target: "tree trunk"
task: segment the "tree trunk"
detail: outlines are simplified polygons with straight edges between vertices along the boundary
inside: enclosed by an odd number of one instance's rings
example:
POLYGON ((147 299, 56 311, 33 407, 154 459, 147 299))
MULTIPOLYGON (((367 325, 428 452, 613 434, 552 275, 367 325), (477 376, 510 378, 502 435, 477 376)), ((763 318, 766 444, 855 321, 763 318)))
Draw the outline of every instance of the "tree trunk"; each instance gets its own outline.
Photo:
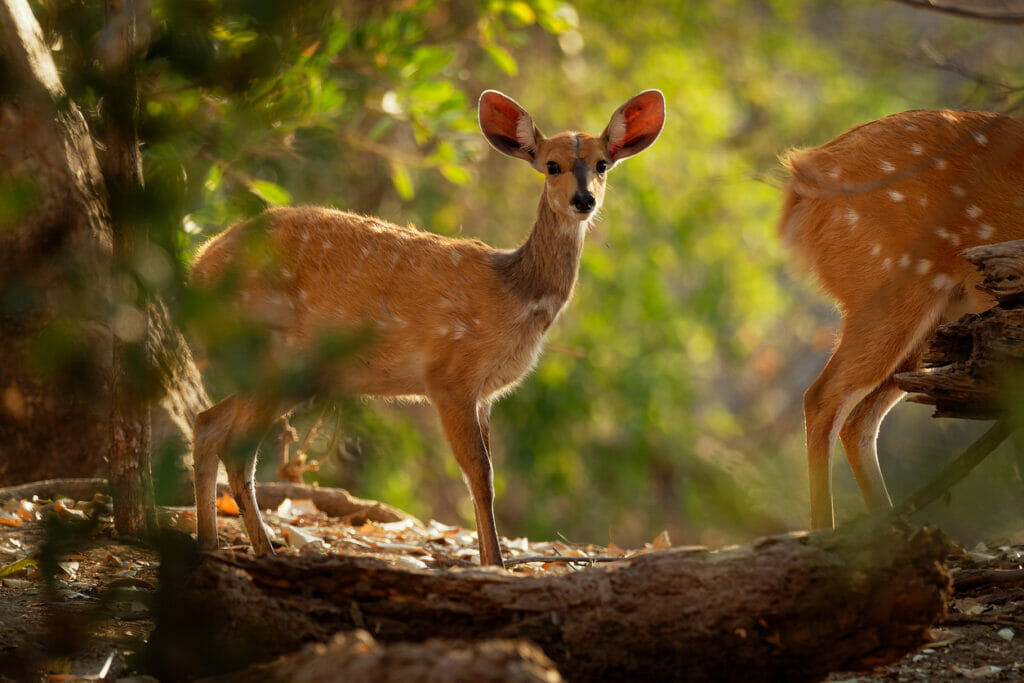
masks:
MULTIPOLYGON (((111 448, 112 373, 117 316, 111 316, 114 245, 105 184, 86 122, 64 91, 43 35, 25 0, 0 0, 0 256, 0 424, 0 485, 60 477, 107 475, 106 459, 111 448)), ((191 444, 191 419, 209 403, 187 347, 160 301, 152 300, 148 307, 150 322, 143 338, 158 374, 159 414, 154 416, 153 442, 176 441, 179 454, 191 444)), ((145 434, 125 434, 126 441, 142 442, 145 434)))
POLYGON ((0 250, 5 265, 0 270, 0 317, 0 390, 3 399, 0 405, 0 480, 12 480, 33 469, 37 461, 59 453, 58 473, 101 470, 107 441, 109 337, 104 326, 112 248, 103 181, 84 118, 66 97, 47 46, 25 0, 0 1, 0 66, 4 90, 0 99, 0 216, 0 250))
POLYGON ((132 220, 141 215, 138 205, 143 198, 143 170, 138 135, 139 93, 136 70, 137 30, 141 0, 103 0, 107 23, 98 51, 103 57, 105 150, 102 158, 106 182, 109 189, 113 244, 113 283, 114 333, 112 339, 110 437, 108 456, 115 528, 119 534, 141 536, 156 533, 156 523, 151 464, 151 441, 150 392, 144 383, 153 375, 146 343, 150 325, 150 308, 145 283, 135 275, 134 263, 139 255, 138 244, 146 239, 145 228, 132 220), (116 286, 121 281, 131 286, 116 286))
POLYGON ((187 559, 178 551, 163 554, 161 590, 149 655, 159 676, 173 678, 234 669, 296 649, 309 641, 326 642, 336 631, 362 628, 383 642, 451 639, 527 639, 539 645, 568 680, 818 680, 833 670, 859 670, 891 662, 928 640, 928 627, 944 618, 952 581, 941 563, 947 544, 939 532, 862 524, 857 530, 766 538, 751 546, 712 552, 685 548, 655 552, 561 576, 518 576, 499 570, 407 570, 370 557, 288 555, 264 560, 220 551, 187 559))

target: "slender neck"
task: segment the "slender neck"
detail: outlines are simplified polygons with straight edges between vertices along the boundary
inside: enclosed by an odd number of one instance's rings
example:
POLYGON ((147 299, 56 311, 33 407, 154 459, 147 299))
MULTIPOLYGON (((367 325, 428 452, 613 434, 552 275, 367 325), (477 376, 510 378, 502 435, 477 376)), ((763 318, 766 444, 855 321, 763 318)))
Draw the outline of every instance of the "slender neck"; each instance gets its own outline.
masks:
POLYGON ((548 204, 546 187, 539 203, 537 219, 527 240, 516 250, 510 254, 500 268, 511 289, 524 301, 537 301, 546 297, 553 297, 563 302, 569 299, 576 281, 583 245, 585 227, 581 221, 569 219, 554 212, 548 204))

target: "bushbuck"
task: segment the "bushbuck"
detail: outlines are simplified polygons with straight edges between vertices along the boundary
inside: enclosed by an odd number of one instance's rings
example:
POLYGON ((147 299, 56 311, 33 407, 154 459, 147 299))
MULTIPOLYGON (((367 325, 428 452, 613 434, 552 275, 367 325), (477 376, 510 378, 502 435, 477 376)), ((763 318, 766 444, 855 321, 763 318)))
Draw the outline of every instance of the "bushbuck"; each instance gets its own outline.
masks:
POLYGON ((195 289, 230 298, 241 315, 268 334, 268 354, 283 364, 304 354, 324 355, 316 340, 326 333, 368 333, 365 344, 338 355, 299 397, 272 386, 235 393, 195 417, 194 469, 199 544, 206 549, 217 547, 215 496, 217 459, 223 460, 255 554, 273 553, 254 494, 255 441, 302 397, 335 391, 363 396, 426 398, 436 408, 449 445, 469 487, 474 506, 481 564, 503 566, 493 511, 493 477, 490 459, 489 422, 492 402, 515 387, 536 363, 546 331, 569 301, 576 282, 585 235, 603 201, 607 172, 623 159, 639 153, 655 141, 664 125, 664 96, 657 90, 642 91, 615 111, 601 136, 572 131, 545 138, 525 109, 505 95, 489 89, 479 97, 479 124, 488 142, 501 153, 524 160, 546 177, 533 228, 525 242, 516 249, 495 249, 475 239, 454 239, 352 213, 317 207, 272 208, 255 219, 237 224, 203 244, 194 261, 191 276, 195 289))
POLYGON ((940 324, 989 307, 995 302, 975 288, 981 277, 959 253, 972 246, 1024 238, 1024 121, 992 113, 916 110, 860 125, 820 147, 789 151, 781 160, 791 174, 779 225, 780 235, 839 305, 842 317, 840 338, 822 373, 804 395, 812 529, 834 526, 830 458, 837 438, 841 439, 860 490, 870 510, 886 509, 892 505, 879 465, 876 443, 881 421, 903 394, 894 381, 894 374, 918 369, 926 343, 940 324))

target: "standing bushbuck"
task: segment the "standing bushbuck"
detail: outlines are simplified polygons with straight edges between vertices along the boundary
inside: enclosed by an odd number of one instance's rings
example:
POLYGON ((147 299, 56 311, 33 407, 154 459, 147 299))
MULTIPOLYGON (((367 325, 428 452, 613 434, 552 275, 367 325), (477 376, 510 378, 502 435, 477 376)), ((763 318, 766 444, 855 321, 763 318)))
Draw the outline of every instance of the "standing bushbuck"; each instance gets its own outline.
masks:
POLYGON ((1024 238, 1024 121, 989 113, 950 111, 909 111, 858 126, 818 148, 788 151, 782 161, 792 175, 779 226, 780 234, 838 303, 842 314, 841 336, 824 370, 804 395, 812 529, 834 526, 830 459, 837 437, 842 440, 847 458, 869 510, 882 510, 892 505, 879 465, 876 444, 880 424, 890 409, 904 394, 895 383, 894 374, 918 369, 925 346, 939 324, 988 308, 995 302, 976 288, 981 276, 959 253, 970 246, 1024 238))
MULTIPOLYGON (((446 438, 470 489, 475 511, 481 564, 503 566, 493 512, 493 480, 489 449, 489 409, 496 398, 512 389, 535 365, 546 332, 573 294, 586 231, 603 202, 607 172, 619 161, 643 151, 657 139, 664 122, 664 97, 655 89, 638 94, 616 110, 600 137, 572 131, 545 138, 521 105, 497 91, 484 91, 479 102, 479 125, 490 144, 501 153, 524 160, 546 176, 534 226, 527 240, 515 250, 496 249, 476 240, 450 238, 397 226, 375 218, 323 208, 275 208, 248 222, 237 224, 204 244, 192 267, 193 284, 212 293, 229 291, 242 314, 268 332, 270 356, 284 360, 311 350, 319 333, 370 331, 365 346, 336 359, 327 376, 318 377, 311 395, 330 389, 356 395, 426 398, 437 408, 446 438)), ((194 468, 199 544, 205 548, 217 548, 215 482, 218 455, 224 463, 255 554, 273 553, 254 494, 255 449, 238 449, 257 440, 290 405, 272 386, 256 392, 236 393, 198 415, 195 421, 194 468)))

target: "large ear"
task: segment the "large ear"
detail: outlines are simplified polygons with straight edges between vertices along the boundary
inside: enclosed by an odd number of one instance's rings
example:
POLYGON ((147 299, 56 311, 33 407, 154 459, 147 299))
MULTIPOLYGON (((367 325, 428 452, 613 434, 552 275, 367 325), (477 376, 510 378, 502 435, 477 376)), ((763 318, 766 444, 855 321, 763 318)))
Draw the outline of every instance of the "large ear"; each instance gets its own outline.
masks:
POLYGON ((663 94, 658 90, 647 90, 633 97, 614 113, 602 136, 606 143, 609 155, 613 163, 636 154, 650 146, 659 136, 665 120, 665 102, 663 94))
POLYGON ((517 102, 499 92, 487 89, 481 96, 479 102, 479 123, 482 131, 489 142, 495 149, 507 155, 520 158, 532 163, 535 159, 538 144, 544 137, 535 126, 531 117, 517 102))

